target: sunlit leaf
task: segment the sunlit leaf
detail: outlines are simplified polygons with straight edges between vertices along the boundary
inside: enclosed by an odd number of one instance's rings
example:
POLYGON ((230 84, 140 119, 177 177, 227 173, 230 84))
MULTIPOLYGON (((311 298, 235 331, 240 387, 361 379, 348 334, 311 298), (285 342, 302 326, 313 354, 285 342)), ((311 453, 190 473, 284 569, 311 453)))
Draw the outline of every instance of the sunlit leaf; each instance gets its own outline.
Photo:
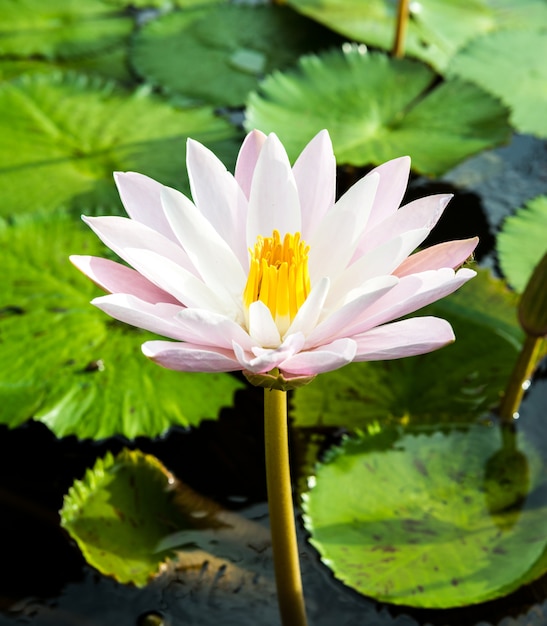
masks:
MULTIPOLYGON (((473 38, 496 29, 521 27, 536 28, 547 21, 547 7, 542 0, 422 0, 409 3, 410 14, 405 45, 406 54, 423 60, 442 71, 456 51, 473 38)), ((288 0, 288 4, 304 14, 347 36, 351 40, 361 42, 390 51, 393 45, 398 2, 391 0, 288 0)))
POLYGON ((121 212, 121 207, 112 178, 113 171, 136 171, 155 178, 165 184, 184 189, 187 185, 185 177, 185 139, 190 136, 205 143, 224 159, 232 160, 236 150, 230 141, 237 134, 228 123, 216 117, 210 108, 179 110, 152 96, 144 89, 131 93, 120 90, 110 83, 76 74, 33 74, 0 85, 0 132, 3 148, 0 152, 0 216, 64 206, 82 212, 102 208, 105 213, 121 212))
POLYGON ((535 579, 547 571, 547 530, 544 523, 547 510, 545 474, 538 451, 522 436, 502 442, 502 433, 498 427, 475 426, 467 430, 454 429, 428 434, 383 433, 374 437, 347 441, 317 471, 315 487, 304 497, 305 523, 323 560, 343 582, 361 593, 387 602, 418 607, 443 608, 473 604, 504 595, 535 579))
POLYGON ((245 124, 247 129, 258 128, 265 132, 276 132, 294 159, 311 137, 324 128, 329 129, 338 163, 357 165, 377 164, 404 154, 411 155, 414 170, 434 175, 443 173, 470 155, 508 140, 510 132, 505 109, 492 97, 471 84, 458 81, 448 81, 435 88, 436 75, 425 66, 413 61, 392 59, 380 53, 366 53, 359 47, 346 45, 342 51, 332 51, 319 56, 308 56, 301 59, 296 70, 272 74, 261 83, 259 91, 250 94, 245 124))
POLYGON ((516 318, 515 299, 500 281, 483 272, 450 297, 420 311, 416 315, 429 314, 448 319, 454 328, 456 339, 455 343, 429 354, 396 360, 350 364, 341 369, 321 375, 321 383, 314 382, 295 391, 293 416, 296 425, 306 427, 342 427, 352 430, 365 429, 375 421, 388 422, 432 423, 458 421, 471 423, 484 412, 497 404, 501 393, 505 388, 523 337, 516 318))
POLYGON ((517 131, 547 138, 547 66, 544 60, 547 56, 547 16, 544 22, 546 30, 539 31, 519 30, 514 29, 493 33, 476 40, 457 54, 449 66, 449 73, 473 82, 499 97, 503 102, 511 108, 511 120, 517 131))
POLYGON ((251 90, 255 88, 259 79, 274 69, 295 62, 299 55, 310 49, 317 40, 329 38, 320 27, 286 8, 262 5, 250 6, 221 4, 212 7, 208 6, 167 14, 146 24, 135 38, 132 59, 137 71, 153 84, 161 87, 171 94, 179 95, 189 100, 202 101, 225 106, 237 106, 242 104, 251 90))
POLYGON ((48 58, 67 58, 87 55, 109 49, 127 39, 135 24, 130 15, 122 13, 111 5, 100 0, 87 0, 83 2, 76 0, 4 0, 0 5, 0 54, 18 57, 37 56, 48 58))
POLYGON ((0 229, 3 279, 0 290, 0 422, 15 427, 30 418, 44 422, 57 436, 75 435, 79 437, 100 439, 119 434, 131 438, 141 435, 157 436, 173 425, 185 426, 196 425, 205 418, 216 418, 222 406, 231 404, 233 391, 241 385, 229 375, 179 373, 161 368, 146 359, 141 352, 140 345, 154 335, 112 321, 88 302, 101 293, 68 262, 70 253, 104 255, 104 249, 95 236, 75 217, 53 216, 49 219, 27 220, 20 224, 0 229))
POLYGON ((506 218, 497 239, 497 251, 501 268, 510 285, 519 292, 523 291, 535 267, 547 250, 546 234, 547 230, 547 196, 539 196, 517 211, 516 215, 506 218))

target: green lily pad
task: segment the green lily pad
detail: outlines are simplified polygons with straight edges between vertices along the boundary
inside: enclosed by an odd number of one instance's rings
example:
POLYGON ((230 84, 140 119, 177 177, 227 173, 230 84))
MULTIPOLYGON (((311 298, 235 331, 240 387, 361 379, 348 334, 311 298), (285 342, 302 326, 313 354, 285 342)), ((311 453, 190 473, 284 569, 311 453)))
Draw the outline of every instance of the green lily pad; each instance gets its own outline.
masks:
POLYGON ((112 172, 132 170, 146 174, 166 184, 187 190, 185 175, 185 139, 190 136, 207 144, 222 158, 232 160, 237 150, 232 141, 237 132, 227 122, 216 117, 210 108, 179 110, 152 96, 144 88, 132 93, 123 91, 112 84, 79 74, 31 74, 0 85, 0 135, 4 144, 0 156, 0 215, 4 216, 63 206, 81 212, 97 211, 100 206, 106 214, 120 213, 122 209, 112 178, 112 172))
POLYGON ((321 384, 313 383, 294 391, 293 417, 298 427, 341 427, 353 430, 366 430, 376 422, 424 423, 453 422, 472 422, 498 403, 500 395, 506 385, 519 352, 523 337, 516 315, 516 297, 508 291, 503 282, 490 276, 489 272, 483 270, 465 286, 450 296, 420 311, 415 315, 434 315, 447 319, 455 330, 456 342, 432 353, 404 359, 375 362, 353 363, 333 372, 321 375, 321 384))
POLYGON ((328 38, 320 27, 286 8, 262 5, 248 6, 223 3, 167 14, 146 24, 135 37, 132 58, 135 68, 147 81, 171 94, 181 96, 191 101, 203 101, 224 106, 238 106, 244 102, 249 92, 257 86, 258 80, 275 68, 286 66, 294 62, 318 40, 328 38))
POLYGON ((546 481, 539 453, 521 436, 502 445, 502 434, 497 427, 475 426, 465 431, 456 429, 430 434, 384 434, 345 442, 327 462, 318 468, 314 486, 304 499, 305 520, 312 542, 336 577, 362 594, 390 603, 429 608, 448 608, 483 602, 509 593, 547 572, 546 481), (512 472, 500 472, 509 463, 512 472))
POLYGON ((497 243, 497 251, 501 268, 507 280, 515 290, 522 293, 535 267, 547 250, 545 235, 547 231, 547 196, 540 196, 530 201, 525 207, 519 209, 516 214, 506 219, 498 236, 497 243))
POLYGON ((162 434, 172 425, 187 427, 217 416, 222 406, 230 405, 234 391, 241 386, 231 375, 181 373, 162 369, 142 356, 140 345, 155 336, 114 321, 88 303, 92 298, 100 294, 99 290, 68 262, 69 253, 82 253, 104 256, 105 249, 77 218, 57 215, 44 219, 27 219, 18 224, 0 228, 3 279, 0 288, 0 422, 14 428, 30 418, 43 422, 58 436, 75 435, 80 438, 100 439, 116 435, 132 438, 142 435, 152 437, 162 434))
POLYGON ((218 525, 214 517, 215 510, 203 511, 205 499, 200 499, 200 517, 191 517, 192 509, 184 505, 188 495, 171 473, 153 456, 125 449, 114 458, 109 452, 104 459, 98 459, 94 467, 86 472, 84 479, 75 481, 65 498, 61 512, 61 524, 77 543, 88 563, 104 574, 115 577, 118 581, 143 586, 158 572, 161 564, 174 556, 173 548, 161 548, 162 541, 173 532, 218 525))
POLYGON ((410 154, 416 172, 434 175, 441 174, 473 154, 508 140, 510 132, 505 109, 492 97, 473 85, 457 81, 448 81, 435 88, 436 75, 424 65, 413 61, 391 59, 380 53, 367 53, 359 47, 348 45, 341 51, 334 50, 319 56, 308 56, 301 59, 296 70, 272 74, 261 83, 259 91, 249 96, 245 125, 247 129, 258 128, 265 132, 276 132, 284 143, 291 157, 295 158, 312 136, 325 127, 330 131, 337 162, 359 166, 380 163, 404 154, 410 154))
POLYGON ((90 56, 66 59, 49 60, 36 58, 28 59, 0 59, 0 80, 11 80, 27 73, 57 73, 65 71, 72 71, 90 74, 104 79, 117 81, 126 85, 131 85, 135 82, 135 78, 131 72, 128 63, 128 47, 123 45, 90 56))
MULTIPOLYGON (((422 0, 410 3, 410 14, 405 45, 405 54, 425 61, 441 72, 455 52, 472 39, 495 29, 521 27, 538 28, 538 24, 545 24, 547 19, 547 7, 542 0, 505 0, 501 2, 494 0, 422 0)), ((306 0, 288 0, 288 4, 297 10, 355 41, 363 42, 387 50, 392 50, 397 14, 397 2, 389 0, 306 0)))
POLYGON ((46 0, 9 0, 0 4, 0 54, 16 57, 38 56, 46 58, 68 58, 87 55, 108 49, 129 38, 134 26, 133 18, 100 0, 46 0))
MULTIPOLYGON (((468 46, 459 52, 452 60, 448 70, 451 74, 473 82, 497 96, 511 109, 511 122, 519 132, 547 138, 547 66, 544 60, 547 56, 547 31, 511 30, 495 32, 475 40, 468 46)), ((547 24, 547 15, 542 23, 547 24)))

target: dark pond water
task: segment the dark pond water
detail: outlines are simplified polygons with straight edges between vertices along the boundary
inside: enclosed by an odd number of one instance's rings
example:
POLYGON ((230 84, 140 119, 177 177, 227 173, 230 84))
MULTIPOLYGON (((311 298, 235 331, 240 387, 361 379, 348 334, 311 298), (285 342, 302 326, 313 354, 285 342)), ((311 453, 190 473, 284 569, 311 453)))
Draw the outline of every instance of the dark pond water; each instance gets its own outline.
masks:
MULTIPOLYGON (((77 547, 59 527, 58 511, 70 484, 108 450, 116 452, 129 443, 119 438, 100 443, 78 442, 73 438, 57 440, 44 425, 32 422, 12 431, 0 426, 0 530, 3 544, 0 565, 0 625, 29 624, 36 626, 146 626, 157 624, 179 626, 279 625, 267 538, 267 516, 265 485, 261 390, 250 389, 237 393, 234 407, 223 412, 218 422, 207 422, 193 432, 173 431, 157 441, 137 440, 129 445, 155 455, 185 483, 238 515, 238 527, 251 538, 239 543, 229 536, 219 539, 218 551, 234 565, 211 559, 183 575, 172 571, 143 590, 121 585, 87 567, 77 547)), ((511 145, 473 159, 452 171, 443 181, 414 180, 408 197, 452 189, 457 195, 430 242, 482 234, 477 256, 483 264, 496 268, 493 250, 496 231, 502 219, 528 200, 547 191, 547 148, 545 143, 526 137, 516 137, 511 145)), ((547 625, 547 576, 500 600, 468 608, 438 611, 381 605, 344 587, 322 566, 314 549, 307 545, 301 529, 303 575, 311 626, 396 626, 536 625, 547 625)), ((545 361, 525 399, 520 420, 541 438, 541 425, 547 423, 547 367, 545 361)), ((293 451, 296 462, 300 454, 297 445, 293 451)))

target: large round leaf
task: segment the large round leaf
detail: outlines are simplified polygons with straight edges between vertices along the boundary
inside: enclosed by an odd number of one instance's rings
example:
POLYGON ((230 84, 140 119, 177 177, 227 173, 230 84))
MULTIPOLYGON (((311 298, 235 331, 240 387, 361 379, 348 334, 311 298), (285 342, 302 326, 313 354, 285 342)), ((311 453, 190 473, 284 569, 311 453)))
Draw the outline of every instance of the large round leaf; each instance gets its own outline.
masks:
POLYGON ((462 78, 473 82, 499 97, 512 110, 511 120, 517 131, 547 138, 547 116, 545 112, 547 108, 547 65, 544 60, 547 56, 547 15, 544 20, 545 30, 540 31, 518 30, 510 30, 492 33, 476 40, 457 54, 449 66, 449 72, 462 78))
POLYGON ((353 430, 367 429, 374 422, 432 423, 457 421, 472 422, 486 410, 496 405, 510 375, 520 347, 522 334, 517 322, 514 296, 508 292, 502 281, 493 278, 484 270, 456 293, 421 311, 415 315, 431 314, 447 319, 455 330, 456 342, 432 353, 409 358, 389 361, 356 363, 322 376, 322 384, 312 383, 295 391, 293 416, 296 425, 306 427, 341 427, 353 430))
POLYGON ((346 442, 327 463, 318 468, 314 488, 306 495, 304 503, 306 525, 312 536, 311 541, 337 577, 361 593, 391 603, 430 608, 446 608, 478 603, 506 594, 535 579, 547 571, 546 480, 539 454, 522 436, 505 438, 496 427, 476 426, 464 431, 456 429, 424 435, 383 435, 346 442))
POLYGON ((228 123, 216 117, 210 108, 179 110, 150 95, 144 88, 134 93, 125 92, 99 80, 75 74, 33 74, 0 85, 0 134, 3 146, 0 156, 0 216, 52 208, 64 205, 82 212, 102 206, 105 213, 120 212, 121 207, 112 178, 112 171, 132 170, 146 174, 168 185, 180 188, 185 186, 185 138, 191 136, 206 143, 224 158, 233 158, 234 149, 225 141, 234 137, 235 131, 228 123))
POLYGON ((105 2, 98 0, 87 0, 83 3, 79 0, 4 0, 0 5, 0 54, 19 57, 38 56, 49 58, 66 58, 80 56, 106 50, 126 39, 133 29, 133 19, 105 2))
MULTIPOLYGON (((439 70, 443 70, 455 52, 473 38, 495 29, 518 26, 534 28, 547 21, 547 5, 541 0, 454 0, 422 0, 409 3, 410 15, 405 46, 405 54, 424 60, 439 70)), ((392 0, 288 0, 289 4, 299 11, 354 40, 385 49, 390 51, 393 45, 398 3, 392 0)))
POLYGON ((468 156, 507 140, 510 133, 506 112, 496 100, 473 85, 457 81, 448 81, 435 88, 436 75, 425 66, 413 61, 391 59, 380 53, 370 54, 355 46, 348 45, 341 51, 334 51, 318 56, 303 57, 296 69, 283 74, 276 72, 261 83, 259 92, 250 94, 245 127, 277 132, 293 159, 313 136, 325 127, 330 131, 338 163, 357 165, 377 164, 406 153, 412 157, 414 170, 435 175, 443 173, 468 156))
POLYGON ((150 82, 163 88, 172 94, 178 94, 190 100, 204 101, 219 105, 237 106, 242 104, 250 91, 256 87, 258 79, 278 67, 286 66, 294 61, 319 39, 325 39, 325 34, 318 26, 286 8, 265 5, 249 6, 220 4, 212 7, 207 6, 166 15, 145 25, 135 38, 132 59, 137 71, 150 82))
POLYGON ((153 437, 165 432, 171 425, 196 426, 203 418, 216 418, 222 406, 230 404, 233 392, 240 385, 229 375, 180 373, 158 367, 143 356, 139 346, 153 335, 113 321, 89 304, 89 300, 99 294, 97 289, 68 262, 70 253, 104 255, 105 250, 94 235, 76 218, 52 216, 46 220, 28 220, 15 226, 0 228, 0 246, 2 250, 2 280, 0 288, 0 422, 13 427, 30 418, 45 422, 57 436, 75 435, 81 438, 104 438, 118 434, 131 438, 141 435, 153 437))
POLYGON ((498 236, 497 249, 500 265, 504 274, 511 286, 519 292, 523 292, 534 269, 547 250, 546 234, 547 230, 547 196, 539 196, 522 208, 514 215, 506 219, 498 236))

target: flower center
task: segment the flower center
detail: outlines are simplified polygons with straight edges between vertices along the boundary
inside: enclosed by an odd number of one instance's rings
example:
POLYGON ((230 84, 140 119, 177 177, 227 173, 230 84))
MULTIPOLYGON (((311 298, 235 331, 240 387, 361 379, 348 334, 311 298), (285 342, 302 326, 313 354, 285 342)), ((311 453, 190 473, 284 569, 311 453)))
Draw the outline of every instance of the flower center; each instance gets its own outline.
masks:
POLYGON ((279 231, 274 230, 271 237, 258 236, 254 249, 250 249, 250 269, 243 297, 246 309, 254 302, 260 300, 268 307, 281 333, 285 332, 294 318, 310 292, 310 282, 308 270, 308 258, 309 246, 302 240, 299 232, 292 234, 286 234, 282 242, 279 231))

